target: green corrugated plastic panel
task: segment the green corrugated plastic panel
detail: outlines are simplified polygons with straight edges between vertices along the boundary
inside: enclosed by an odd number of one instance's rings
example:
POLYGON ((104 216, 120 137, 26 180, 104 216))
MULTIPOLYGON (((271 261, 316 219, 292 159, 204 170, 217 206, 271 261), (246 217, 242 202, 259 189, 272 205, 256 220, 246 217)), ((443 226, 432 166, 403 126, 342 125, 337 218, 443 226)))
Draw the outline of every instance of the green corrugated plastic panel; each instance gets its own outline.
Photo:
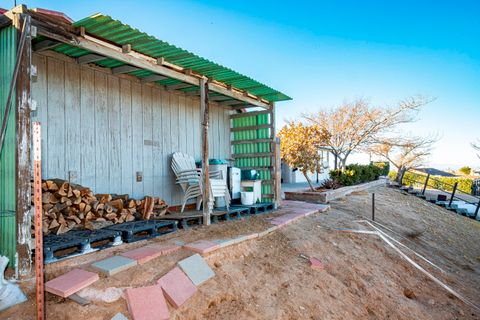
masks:
MULTIPOLYGON (((15 114, 13 106, 9 116, 3 150, 0 155, 0 254, 8 257, 10 261, 9 266, 14 266, 15 260, 16 247, 15 198, 15 148, 16 144, 15 137, 15 114)), ((3 115, 16 59, 16 29, 12 26, 0 29, 0 123, 3 122, 3 115)), ((15 95, 12 100, 15 105, 15 95)))
MULTIPOLYGON (((234 128, 249 127, 259 125, 269 124, 271 120, 269 114, 263 114, 251 116, 246 112, 244 116, 232 119, 232 127, 234 128)), ((250 143, 235 144, 233 150, 234 154, 265 153, 271 152, 271 143, 267 142, 254 142, 250 143)), ((233 141, 244 140, 266 139, 270 137, 270 129, 266 128, 261 129, 245 130, 233 132, 233 141)), ((240 168, 245 167, 250 167, 254 166, 261 167, 272 167, 272 159, 271 155, 266 157, 238 158, 235 161, 235 165, 240 168)), ((262 170, 257 170, 257 171, 261 180, 271 180, 272 177, 270 169, 262 170)), ((273 189, 271 184, 262 184, 261 190, 261 194, 272 194, 273 189)), ((268 203, 273 202, 271 198, 263 197, 260 202, 268 203)))
POLYGON ((260 142, 258 143, 252 143, 238 144, 234 145, 234 154, 259 153, 265 152, 266 153, 271 152, 271 143, 267 142, 260 142))
MULTIPOLYGON (((163 57, 167 61, 226 84, 244 90, 261 97, 271 102, 288 100, 292 100, 288 96, 259 82, 225 67, 196 55, 190 52, 158 39, 110 17, 102 14, 96 14, 73 23, 75 27, 83 26, 88 33, 119 45, 130 44, 134 50, 152 57, 163 57)), ((78 57, 87 54, 87 51, 64 44, 55 48, 55 51, 66 54, 73 57, 78 57)), ((106 59, 95 63, 105 67, 115 67, 124 64, 113 59, 106 59)))

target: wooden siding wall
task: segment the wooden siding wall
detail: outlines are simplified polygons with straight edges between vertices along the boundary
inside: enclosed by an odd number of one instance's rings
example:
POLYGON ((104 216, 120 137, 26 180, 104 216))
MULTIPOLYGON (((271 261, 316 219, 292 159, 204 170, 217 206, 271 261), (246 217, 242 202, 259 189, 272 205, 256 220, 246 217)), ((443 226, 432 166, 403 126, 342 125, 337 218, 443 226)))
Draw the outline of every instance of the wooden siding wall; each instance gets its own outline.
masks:
MULTIPOLYGON (((143 85, 134 77, 112 75, 106 70, 79 65, 63 57, 35 54, 32 61, 37 67, 37 79, 32 88, 32 95, 37 104, 35 119, 42 123, 42 175, 45 179, 60 178, 89 187, 97 193, 127 193, 136 198, 151 195, 162 197, 171 205, 180 205, 182 194, 180 188, 174 184, 174 178, 170 165, 171 155, 175 150, 190 154, 201 160, 201 131, 199 98, 166 91, 155 85, 143 85), (143 172, 143 182, 136 182, 136 172, 143 172)), ((230 158, 230 110, 213 104, 210 110, 210 158, 230 158)))

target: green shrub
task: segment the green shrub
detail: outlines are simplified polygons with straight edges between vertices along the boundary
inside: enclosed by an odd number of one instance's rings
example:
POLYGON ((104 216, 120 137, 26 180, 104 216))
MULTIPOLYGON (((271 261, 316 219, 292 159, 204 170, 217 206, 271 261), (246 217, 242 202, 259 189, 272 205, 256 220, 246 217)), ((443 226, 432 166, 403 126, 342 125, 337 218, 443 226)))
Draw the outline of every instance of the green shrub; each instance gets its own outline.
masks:
MULTIPOLYGON (((430 176, 428 183, 428 187, 441 190, 448 191, 453 191, 453 186, 457 181, 457 190, 464 192, 471 195, 473 184, 473 180, 466 178, 456 177, 430 176)), ((423 174, 410 172, 406 172, 403 178, 402 183, 406 185, 412 185, 416 187, 422 187, 424 186, 427 175, 423 174)), ((397 173, 395 171, 391 171, 388 176, 393 180, 395 179, 397 173)))
POLYGON ((372 164, 368 165, 351 164, 346 167, 345 171, 337 170, 330 170, 330 178, 344 186, 348 186, 371 181, 377 180, 382 173, 382 169, 372 164))
POLYGON ((390 170, 390 163, 388 162, 372 162, 372 166, 373 165, 380 168, 381 170, 381 175, 383 176, 387 176, 389 174, 390 170))
POLYGON ((464 167, 461 167, 458 171, 465 175, 470 175, 472 170, 471 167, 467 166, 462 166, 464 167))

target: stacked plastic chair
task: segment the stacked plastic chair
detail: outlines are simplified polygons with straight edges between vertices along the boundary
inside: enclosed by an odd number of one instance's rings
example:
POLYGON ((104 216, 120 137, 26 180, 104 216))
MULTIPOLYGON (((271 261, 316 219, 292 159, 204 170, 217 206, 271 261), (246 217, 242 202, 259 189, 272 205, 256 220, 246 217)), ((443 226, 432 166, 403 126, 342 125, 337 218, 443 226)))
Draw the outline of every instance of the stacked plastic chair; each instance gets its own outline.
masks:
MULTIPOLYGON (((196 167, 195 161, 193 157, 183 153, 177 152, 172 155, 171 167, 176 176, 176 182, 182 189, 184 193, 182 204, 181 212, 183 212, 186 204, 190 199, 196 199, 196 209, 200 210, 203 198, 202 169, 196 167)), ((209 203, 210 209, 213 209, 213 201, 215 197, 224 197, 227 209, 229 208, 230 200, 229 191, 225 180, 223 179, 221 171, 214 171, 209 172, 210 182, 210 199, 209 203)))

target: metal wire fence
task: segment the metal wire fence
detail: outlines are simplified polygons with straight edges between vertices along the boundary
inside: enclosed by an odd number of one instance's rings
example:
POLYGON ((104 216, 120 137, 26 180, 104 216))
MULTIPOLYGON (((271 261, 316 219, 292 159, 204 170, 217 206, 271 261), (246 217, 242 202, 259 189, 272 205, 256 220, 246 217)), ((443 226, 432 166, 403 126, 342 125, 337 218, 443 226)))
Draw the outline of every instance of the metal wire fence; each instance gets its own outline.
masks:
POLYGON ((421 193, 423 196, 428 189, 443 192, 447 196, 448 202, 448 207, 451 207, 453 200, 459 200, 472 205, 476 206, 474 219, 476 219, 479 213, 480 209, 480 197, 473 195, 458 187, 460 183, 454 182, 453 184, 442 181, 433 177, 428 174, 423 174, 416 172, 406 171, 402 177, 402 184, 409 185, 415 185, 421 187, 421 193), (412 173, 412 175, 406 176, 408 172, 412 173))

